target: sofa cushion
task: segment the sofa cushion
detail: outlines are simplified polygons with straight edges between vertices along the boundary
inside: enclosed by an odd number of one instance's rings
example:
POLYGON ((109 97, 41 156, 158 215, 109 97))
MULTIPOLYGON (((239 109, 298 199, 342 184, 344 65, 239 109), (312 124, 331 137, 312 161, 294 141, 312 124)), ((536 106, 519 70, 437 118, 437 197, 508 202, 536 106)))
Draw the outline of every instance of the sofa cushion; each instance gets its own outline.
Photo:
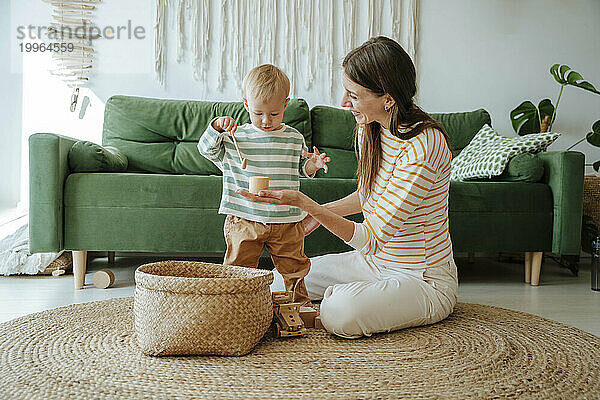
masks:
POLYGON ((340 149, 321 146, 319 150, 326 153, 328 157, 331 157, 331 161, 328 164, 328 171, 326 174, 323 169, 319 169, 316 175, 319 178, 336 178, 353 179, 356 177, 357 163, 357 158, 354 151, 340 149))
MULTIPOLYGON (((356 121, 349 110, 326 106, 315 106, 310 111, 312 127, 313 142, 320 150, 328 153, 332 158, 327 175, 321 170, 317 173, 317 177, 344 178, 355 178, 357 162, 354 152, 354 145, 353 138, 356 121)), ((483 125, 492 123, 489 113, 483 109, 473 111, 453 113, 435 113, 430 115, 442 124, 449 136, 453 155, 457 155, 467 145, 483 125)))
POLYGON ((68 155, 69 170, 73 172, 115 172, 126 171, 128 164, 128 158, 117 149, 112 147, 103 147, 95 143, 87 141, 77 141, 70 149, 68 155))
MULTIPOLYGON (((326 177, 318 179, 300 179, 301 191, 306 194, 318 203, 322 204, 341 199, 357 190, 357 183, 356 179, 346 179, 326 177)), ((346 245, 343 241, 321 226, 308 236, 305 237, 305 251, 308 256, 314 256, 329 253, 335 253, 353 250, 350 246, 346 245)), ((356 222, 362 222, 363 218, 361 213, 345 217, 356 222)))
POLYGON ((327 106, 315 106, 310 110, 313 135, 313 142, 320 150, 322 146, 332 148, 348 150, 354 151, 354 130, 356 126, 356 122, 354 117, 350 111, 338 108, 327 106))
POLYGON ((322 152, 326 152, 331 157, 331 161, 328 165, 328 174, 321 170, 317 171, 317 178, 338 178, 351 179, 355 178, 357 166, 357 161, 354 149, 354 130, 356 126, 356 120, 348 110, 327 106, 315 106, 310 110, 313 136, 313 144, 322 152))
MULTIPOLYGON (((65 249, 174 252, 224 252, 225 246, 222 232, 224 216, 217 214, 222 190, 222 178, 217 176, 123 173, 79 173, 69 175, 65 183, 64 198, 65 225, 64 230, 65 249)), ((553 198, 549 185, 540 183, 488 182, 451 182, 449 203, 450 229, 455 251, 523 251, 523 243, 527 243, 530 251, 551 251, 553 217, 553 198)), ((321 204, 342 198, 356 190, 356 179, 321 178, 300 180, 302 191, 321 204)), ((312 255, 351 250, 339 239, 321 227, 306 238, 306 254, 312 255)), ((350 218, 360 223, 363 215, 357 214, 350 218)))
POLYGON ((537 154, 525 153, 511 158, 509 161, 507 166, 501 175, 500 175, 495 179, 502 181, 511 181, 515 182, 519 181, 528 182, 540 182, 544 173, 544 167, 543 162, 537 154))
POLYGON ((560 133, 541 133, 509 138, 502 136, 486 124, 462 152, 452 160, 451 180, 461 180, 477 178, 490 178, 501 175, 511 158, 519 154, 530 152, 535 153, 543 151, 559 137, 560 133))
POLYGON ((222 231, 224 216, 217 213, 221 198, 222 176, 124 173, 79 173, 69 175, 64 185, 64 242, 65 249, 167 252, 222 252, 225 247, 222 231))
POLYGON ((524 251, 523 244, 526 243, 528 247, 527 251, 551 251, 554 206, 552 191, 548 185, 541 183, 511 182, 468 182, 452 181, 450 185, 449 208, 449 222, 454 251, 459 252, 478 250, 479 251, 524 251))
POLYGON ((520 213, 538 213, 553 214, 553 204, 551 191, 547 184, 539 183, 511 182, 470 182, 452 181, 450 187, 449 208, 450 212, 472 212, 499 213, 505 215, 516 215, 520 213))
POLYGON ((160 174, 126 173, 77 173, 69 175, 65 183, 64 196, 64 203, 66 207, 136 207, 140 208, 149 207, 172 208, 209 208, 213 210, 218 209, 220 203, 222 187, 222 176, 214 176, 182 175, 160 174))
MULTIPOLYGON (((241 102, 217 102, 157 99, 125 96, 113 96, 107 102, 105 108, 103 136, 103 144, 119 148, 129 159, 129 171, 215 175, 219 175, 220 171, 214 164, 200 155, 196 147, 198 141, 210 121, 217 116, 229 115, 235 118, 239 124, 250 123, 249 116, 241 102)), ((304 100, 296 99, 290 101, 284 115, 284 122, 300 131, 304 136, 308 147, 312 146, 312 133, 308 105, 304 100)))
MULTIPOLYGON (((64 236, 66 249, 173 252, 224 252, 225 244, 222 231, 225 216, 217 214, 220 203, 222 187, 222 176, 126 173, 76 173, 68 176, 64 186, 65 220, 64 236)), ((356 190, 356 179, 300 179, 301 190, 320 203, 332 201, 346 196, 356 190)), ((306 239, 306 254, 311 255, 351 250, 340 239, 321 227, 306 239)), ((351 218, 359 222, 362 216, 358 214, 351 218)))
MULTIPOLYGON (((354 151, 353 135, 356 122, 349 110, 326 106, 315 106, 310 110, 312 127, 313 142, 318 148, 325 147, 354 151)), ((453 155, 457 155, 472 139, 485 124, 491 125, 491 118, 488 112, 483 109, 473 111, 452 113, 432 113, 431 116, 443 125, 449 137, 453 155)), ((351 177, 345 175, 339 177, 351 177)))
POLYGON ((466 147, 481 128, 486 124, 491 125, 491 118, 488 112, 482 108, 474 111, 450 113, 431 113, 430 116, 441 123, 449 137, 452 152, 454 156, 458 155, 462 149, 466 147))

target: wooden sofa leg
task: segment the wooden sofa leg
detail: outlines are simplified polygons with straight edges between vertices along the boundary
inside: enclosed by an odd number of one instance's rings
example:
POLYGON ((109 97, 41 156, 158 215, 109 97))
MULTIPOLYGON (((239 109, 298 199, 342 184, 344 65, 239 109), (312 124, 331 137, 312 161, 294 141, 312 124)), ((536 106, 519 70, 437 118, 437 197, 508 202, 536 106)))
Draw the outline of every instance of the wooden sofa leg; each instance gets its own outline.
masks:
POLYGON ((73 251, 73 263, 74 285, 75 289, 82 289, 85 283, 86 266, 87 258, 87 251, 73 251))
POLYGON ((115 252, 113 251, 108 251, 108 263, 110 264, 114 264, 115 258, 115 252))
POLYGON ((533 252, 525 252, 525 283, 530 283, 531 281, 531 266, 533 254, 533 252))
POLYGON ((531 285, 534 286, 538 286, 541 269, 541 265, 543 257, 543 252, 534 252, 532 257, 531 268, 531 285))

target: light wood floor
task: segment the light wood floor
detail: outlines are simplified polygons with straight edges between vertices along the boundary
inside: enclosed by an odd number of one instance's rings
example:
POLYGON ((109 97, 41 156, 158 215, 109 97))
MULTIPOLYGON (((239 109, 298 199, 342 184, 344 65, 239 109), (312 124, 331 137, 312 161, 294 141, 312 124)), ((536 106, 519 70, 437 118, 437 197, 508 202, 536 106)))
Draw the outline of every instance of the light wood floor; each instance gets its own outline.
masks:
MULTIPOLYGON (((492 305, 527 312, 565 323, 600 336, 600 292, 595 292, 590 289, 590 265, 589 258, 583 260, 579 276, 575 277, 567 270, 560 267, 551 260, 546 259, 542 267, 540 286, 536 287, 523 283, 523 266, 519 263, 502 263, 491 257, 476 258, 472 264, 460 256, 457 260, 459 272, 459 301, 492 305)), ((98 257, 88 261, 87 286, 82 290, 73 290, 73 275, 57 277, 35 276, 18 276, 0 277, 0 323, 24 315, 74 303, 80 303, 118 297, 132 296, 134 291, 134 272, 136 267, 142 264, 165 258, 157 255, 133 255, 125 253, 117 253, 117 257, 114 265, 108 266, 106 257, 98 257), (94 271, 108 267, 115 272, 116 280, 114 286, 108 289, 97 289, 90 285, 94 271)), ((207 258, 206 261, 217 262, 220 260, 207 258)))

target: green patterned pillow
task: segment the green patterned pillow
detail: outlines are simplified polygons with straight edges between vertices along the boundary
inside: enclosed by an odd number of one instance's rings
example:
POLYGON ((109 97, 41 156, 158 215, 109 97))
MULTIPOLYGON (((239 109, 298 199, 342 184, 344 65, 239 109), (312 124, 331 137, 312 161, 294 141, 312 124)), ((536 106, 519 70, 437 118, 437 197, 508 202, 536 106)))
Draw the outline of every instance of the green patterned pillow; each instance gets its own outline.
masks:
POLYGON ((511 158, 521 153, 535 153, 543 151, 560 136, 560 133, 541 133, 509 138, 501 136, 486 123, 471 141, 452 162, 451 175, 450 180, 462 180, 478 178, 490 178, 501 175, 511 158))

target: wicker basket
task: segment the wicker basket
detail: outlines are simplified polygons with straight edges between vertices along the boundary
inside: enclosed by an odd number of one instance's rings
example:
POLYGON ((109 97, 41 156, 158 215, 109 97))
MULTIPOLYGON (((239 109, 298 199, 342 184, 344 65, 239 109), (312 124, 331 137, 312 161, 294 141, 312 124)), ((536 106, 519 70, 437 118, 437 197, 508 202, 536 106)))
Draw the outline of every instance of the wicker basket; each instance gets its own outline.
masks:
POLYGON ((53 261, 46 267, 44 271, 37 272, 40 275, 52 275, 53 272, 60 269, 65 270, 71 270, 73 265, 72 255, 72 251, 63 251, 62 254, 53 261))
POLYGON ((191 354, 240 356, 249 353, 268 330, 273 318, 273 309, 269 286, 273 280, 273 272, 263 270, 198 262, 178 261, 164 261, 140 266, 135 273, 136 286, 134 300, 135 328, 139 345, 143 353, 154 356, 191 354))
POLYGON ((583 207, 583 214, 592 218, 596 227, 600 228, 600 176, 589 175, 584 177, 583 207))

